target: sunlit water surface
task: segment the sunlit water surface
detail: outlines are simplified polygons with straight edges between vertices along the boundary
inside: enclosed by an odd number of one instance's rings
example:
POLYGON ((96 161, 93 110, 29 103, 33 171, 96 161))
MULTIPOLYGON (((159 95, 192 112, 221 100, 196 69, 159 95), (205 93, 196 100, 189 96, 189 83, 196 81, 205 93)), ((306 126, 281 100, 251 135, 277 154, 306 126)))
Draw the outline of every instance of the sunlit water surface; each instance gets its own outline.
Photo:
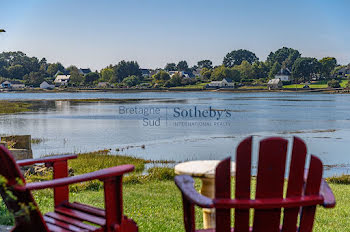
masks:
POLYGON ((187 160, 218 159, 230 156, 234 159, 235 149, 240 141, 247 136, 254 135, 254 150, 256 154, 259 139, 269 136, 282 136, 291 140, 293 136, 299 136, 307 142, 308 152, 319 156, 325 165, 333 165, 325 169, 326 176, 350 172, 350 95, 290 93, 241 93, 195 92, 129 92, 127 93, 0 93, 0 100, 40 100, 33 112, 0 116, 0 134, 31 134, 33 138, 40 138, 44 141, 32 146, 35 157, 50 154, 95 151, 101 149, 110 149, 113 154, 125 154, 155 160, 173 160, 179 162, 187 160), (89 102, 63 101, 63 99, 97 99, 140 99, 132 102, 89 102))

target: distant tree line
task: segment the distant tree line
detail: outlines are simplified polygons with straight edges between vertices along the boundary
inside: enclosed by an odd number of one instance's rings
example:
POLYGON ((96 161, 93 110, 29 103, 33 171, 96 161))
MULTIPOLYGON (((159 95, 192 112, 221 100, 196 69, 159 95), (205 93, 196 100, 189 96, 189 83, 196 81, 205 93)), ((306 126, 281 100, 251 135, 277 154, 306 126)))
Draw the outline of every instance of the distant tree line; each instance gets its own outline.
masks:
POLYGON ((319 60, 311 57, 302 57, 301 53, 297 50, 292 48, 283 47, 269 54, 266 61, 259 61, 259 59, 253 52, 242 49, 232 51, 226 54, 223 60, 222 65, 214 67, 212 61, 207 59, 198 61, 196 65, 190 67, 185 59, 176 63, 167 63, 163 69, 154 70, 153 75, 149 77, 142 75, 141 69, 136 61, 121 61, 114 65, 110 65, 98 71, 83 75, 79 71, 77 67, 72 65, 66 68, 60 63, 48 63, 45 58, 39 59, 35 57, 29 57, 22 52, 6 52, 0 53, 0 80, 18 80, 23 82, 28 85, 37 86, 43 81, 53 81, 56 74, 71 74, 69 85, 74 86, 93 86, 100 82, 106 82, 119 86, 163 86, 168 87, 185 85, 224 79, 229 78, 236 82, 247 82, 252 81, 259 82, 263 82, 274 77, 281 69, 287 69, 291 72, 294 83, 297 83, 310 80, 314 77, 321 77, 325 80, 334 78, 340 69, 344 67, 339 65, 335 57, 325 57, 319 60), (184 73, 191 75, 197 73, 196 78, 184 78, 184 73))

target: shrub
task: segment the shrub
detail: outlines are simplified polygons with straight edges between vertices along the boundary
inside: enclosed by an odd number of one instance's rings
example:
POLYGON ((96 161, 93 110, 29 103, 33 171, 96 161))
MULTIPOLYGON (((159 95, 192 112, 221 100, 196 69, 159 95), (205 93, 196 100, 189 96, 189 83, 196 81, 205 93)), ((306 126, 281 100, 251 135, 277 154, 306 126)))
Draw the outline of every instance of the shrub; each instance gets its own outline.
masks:
POLYGON ((327 181, 327 182, 339 184, 350 184, 350 175, 342 175, 340 176, 330 177, 326 179, 327 181))
POLYGON ((327 82, 329 83, 327 83, 330 88, 340 88, 340 84, 338 80, 333 79, 333 80, 327 82))

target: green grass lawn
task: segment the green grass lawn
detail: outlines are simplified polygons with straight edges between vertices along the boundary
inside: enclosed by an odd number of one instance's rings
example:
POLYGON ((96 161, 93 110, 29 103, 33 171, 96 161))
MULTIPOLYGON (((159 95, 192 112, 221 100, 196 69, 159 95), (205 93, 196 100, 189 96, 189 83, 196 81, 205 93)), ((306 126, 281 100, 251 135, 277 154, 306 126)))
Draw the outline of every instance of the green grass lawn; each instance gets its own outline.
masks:
MULTIPOLYGON (((80 155, 77 160, 68 162, 75 175, 81 173, 128 162, 136 165, 136 174, 126 177, 123 189, 124 199, 124 210, 126 215, 136 221, 141 232, 143 231, 147 232, 166 231, 173 232, 184 231, 183 226, 182 204, 181 195, 174 183, 173 179, 174 175, 173 170, 169 168, 152 168, 145 177, 140 175, 145 163, 151 162, 145 160, 119 156, 120 157, 109 156, 107 151, 101 151, 99 152, 80 155), (98 154, 103 156, 97 159, 98 154)), ((343 178, 340 183, 331 183, 330 185, 333 190, 337 200, 337 206, 333 209, 324 209, 319 206, 316 213, 316 217, 314 231, 350 231, 350 203, 349 199, 350 193, 350 186, 346 178, 343 178)), ((77 201, 99 207, 104 208, 103 189, 98 185, 90 185, 79 184, 70 189, 70 197, 71 201, 77 201)), ((51 190, 43 190, 39 191, 34 191, 34 196, 42 212, 45 213, 53 210, 53 194, 51 190)), ((0 224, 11 224, 12 219, 2 202, 0 205, 0 224)), ((43 176, 26 175, 29 181, 37 181, 46 179, 51 173, 44 173, 43 176)), ((196 224, 199 229, 202 225, 202 216, 201 211, 198 207, 196 210, 196 224)), ((200 180, 196 179, 196 189, 200 189, 200 180)), ((331 182, 337 182, 333 178, 331 182)))
MULTIPOLYGON (((316 89, 319 88, 326 88, 328 87, 327 82, 323 81, 321 82, 308 85, 310 86, 308 87, 316 89)), ((293 84, 289 85, 284 85, 283 88, 291 89, 296 88, 300 89, 303 88, 304 84, 293 84)), ((346 87, 346 85, 348 82, 348 80, 341 80, 340 85, 342 88, 346 87)))
POLYGON ((204 89, 206 85, 210 83, 211 82, 206 82, 208 83, 200 83, 193 85, 180 86, 174 87, 169 88, 171 89, 204 89))
POLYGON ((267 89, 267 86, 241 86, 243 87, 239 87, 238 89, 267 89))

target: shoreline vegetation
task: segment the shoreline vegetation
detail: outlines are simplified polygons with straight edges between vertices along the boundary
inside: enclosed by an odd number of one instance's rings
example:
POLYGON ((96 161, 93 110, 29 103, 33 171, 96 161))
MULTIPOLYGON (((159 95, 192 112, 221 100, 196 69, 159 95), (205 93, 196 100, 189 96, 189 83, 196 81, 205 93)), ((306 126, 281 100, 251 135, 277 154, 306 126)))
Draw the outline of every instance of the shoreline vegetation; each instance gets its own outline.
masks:
MULTIPOLYGON (((176 187, 173 180, 175 175, 173 168, 165 167, 153 167, 145 171, 145 165, 155 161, 151 161, 128 156, 118 156, 110 155, 108 150, 101 150, 101 151, 79 154, 77 159, 69 161, 69 171, 70 175, 77 175, 117 165, 126 164, 131 164, 135 165, 135 171, 123 178, 124 211, 127 216, 134 219, 138 224, 140 231, 168 231, 172 232, 183 231, 182 201, 180 192, 176 187)), ((337 199, 337 207, 333 209, 331 214, 321 207, 318 208, 315 223, 314 231, 350 231, 350 221, 347 219, 348 215, 347 211, 350 206, 348 199, 350 192, 350 176, 345 176, 333 177, 327 179, 337 199)), ((103 186, 101 182, 97 181, 91 181, 93 182, 81 183, 70 186, 70 197, 71 201, 77 201, 98 207, 103 208, 104 203, 103 196, 103 186)), ((32 191, 42 213, 52 211, 53 207, 53 194, 52 190, 42 190, 38 191, 32 191)), ((25 174, 26 182, 33 182, 51 179, 52 173, 52 169, 45 169, 38 172, 34 172, 29 168, 25 174)), ((0 199, 0 224, 10 225, 13 224, 13 219, 0 199)), ((198 228, 202 227, 202 216, 201 209, 196 208, 196 224, 198 228)), ((201 186, 201 180, 195 179, 195 188, 199 190, 201 186)), ((252 183, 254 187, 255 180, 253 177, 252 183)))

